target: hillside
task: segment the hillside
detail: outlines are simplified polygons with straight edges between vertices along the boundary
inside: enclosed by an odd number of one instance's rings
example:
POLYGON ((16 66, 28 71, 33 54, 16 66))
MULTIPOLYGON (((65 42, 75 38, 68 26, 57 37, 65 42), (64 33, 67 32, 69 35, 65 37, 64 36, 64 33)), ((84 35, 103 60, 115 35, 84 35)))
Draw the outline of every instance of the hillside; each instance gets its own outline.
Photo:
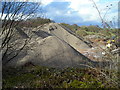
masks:
MULTIPOLYGON (((110 75, 115 76, 120 74, 115 71, 109 71, 109 67, 112 65, 113 69, 115 64, 111 63, 112 56, 106 56, 110 54, 103 55, 104 50, 108 50, 105 46, 106 38, 102 37, 102 35, 99 39, 98 34, 90 35, 89 34, 85 36, 79 35, 74 32, 69 28, 60 24, 56 23, 47 23, 47 24, 36 26, 38 27, 23 27, 15 28, 15 32, 14 37, 11 41, 11 43, 16 43, 14 47, 18 48, 22 45, 24 45, 24 41, 27 40, 27 43, 23 49, 18 55, 17 57, 7 63, 6 68, 4 65, 3 72, 3 87, 6 88, 59 88, 99 88, 108 88, 112 87, 117 88, 116 84, 113 80, 113 78, 109 79, 106 75, 110 76, 109 75, 109 73, 111 73, 110 75)), ((11 56, 5 59, 7 60, 3 62, 3 64, 8 61, 11 56)), ((115 80, 116 82, 116 78, 114 78, 115 80)), ((116 61, 115 59, 114 62, 116 61)))
POLYGON ((31 89, 50 89, 50 90, 58 88, 69 89, 73 88, 88 89, 111 89, 120 90, 120 74, 119 69, 120 65, 119 61, 120 55, 120 29, 118 24, 120 20, 118 20, 118 0, 88 0, 84 1, 76 0, 64 0, 60 1, 54 0, 9 0, 2 0, 1 2, 0 25, 1 23, 0 32, 0 49, 1 53, 0 68, 0 89, 6 90, 7 89, 22 89, 26 88, 31 89))

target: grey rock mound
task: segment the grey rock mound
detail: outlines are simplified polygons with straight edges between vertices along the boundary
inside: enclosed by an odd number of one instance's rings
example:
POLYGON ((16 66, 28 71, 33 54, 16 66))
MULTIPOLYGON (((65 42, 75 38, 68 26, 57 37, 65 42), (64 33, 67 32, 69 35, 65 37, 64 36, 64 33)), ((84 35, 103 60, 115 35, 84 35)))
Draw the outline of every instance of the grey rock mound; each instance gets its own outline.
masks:
MULTIPOLYGON (((31 33, 27 33, 26 31, 22 32, 20 32, 21 36, 23 35, 27 37, 28 38, 30 38, 31 34, 35 36, 31 38, 29 42, 25 47, 19 54, 19 55, 9 62, 8 63, 7 65, 10 66, 21 66, 25 65, 25 64, 30 62, 34 64, 35 65, 47 66, 52 67, 58 68, 73 67, 84 67, 88 65, 94 67, 98 66, 100 64, 106 65, 104 64, 106 63, 93 61, 88 58, 80 53, 79 49, 86 48, 90 48, 89 46, 79 39, 65 30, 57 24, 50 23, 52 24, 47 25, 43 28, 40 27, 35 30, 35 29, 29 32, 31 33), (80 48, 81 47, 83 48, 80 48)), ((21 39, 17 41, 22 43, 23 39, 21 39)))

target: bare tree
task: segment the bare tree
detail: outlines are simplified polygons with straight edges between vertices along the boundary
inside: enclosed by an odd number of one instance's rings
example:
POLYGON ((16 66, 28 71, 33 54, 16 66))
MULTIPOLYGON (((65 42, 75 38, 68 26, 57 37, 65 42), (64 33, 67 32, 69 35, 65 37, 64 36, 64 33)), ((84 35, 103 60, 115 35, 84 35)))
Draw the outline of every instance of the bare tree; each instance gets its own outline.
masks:
POLYGON ((18 30, 20 30, 19 25, 22 21, 28 19, 26 18, 31 18, 35 16, 35 14, 39 8, 39 12, 40 10, 40 5, 41 5, 40 3, 32 2, 16 2, 15 0, 11 0, 8 2, 7 0, 3 0, 2 2, 2 6, 1 17, 0 15, 2 22, 2 31, 0 31, 0 35, 2 39, 2 44, 0 48, 0 51, 1 49, 3 53, 2 54, 2 61, 6 63, 2 63, 5 64, 10 61, 18 55, 25 46, 27 44, 28 40, 28 38, 24 38, 22 43, 17 42, 13 39, 15 39, 19 40, 19 37, 15 38, 16 37, 15 33, 20 31, 18 30), (17 28, 17 32, 16 30, 17 28))
MULTIPOLYGON (((92 1, 94 6, 92 7, 96 8, 97 11, 102 23, 103 28, 111 28, 112 26, 104 19, 106 19, 106 15, 107 15, 109 10, 111 9, 112 5, 111 3, 110 6, 106 6, 106 10, 104 14, 105 15, 102 15, 100 10, 94 0, 90 0, 92 1)), ((111 23, 113 23, 112 20, 111 23)))

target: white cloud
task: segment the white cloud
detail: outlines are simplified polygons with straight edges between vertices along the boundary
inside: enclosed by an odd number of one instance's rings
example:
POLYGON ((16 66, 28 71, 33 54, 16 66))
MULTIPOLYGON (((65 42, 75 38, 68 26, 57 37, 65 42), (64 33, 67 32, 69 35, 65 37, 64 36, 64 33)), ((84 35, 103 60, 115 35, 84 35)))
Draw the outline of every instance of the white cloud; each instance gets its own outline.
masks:
MULTIPOLYGON (((38 2, 42 2, 43 6, 45 6, 53 2, 68 2, 70 3, 69 8, 71 8, 71 10, 78 12, 78 14, 83 20, 83 22, 89 21, 93 21, 100 22, 100 18, 97 11, 93 6, 93 2, 92 4, 91 0, 16 0, 19 1, 27 1, 38 2)), ((109 16, 107 16, 107 20, 108 18, 109 20, 113 17, 118 15, 117 14, 116 12, 118 11, 114 12, 114 10, 117 10, 118 5, 117 7, 118 0, 113 0, 115 1, 111 0, 94 0, 97 5, 98 6, 100 11, 103 17, 106 11, 106 7, 104 6, 109 5, 112 3, 113 4, 113 8, 112 6, 111 11, 108 12, 109 16)), ((67 15, 69 16, 70 15, 75 15, 70 11, 66 11, 68 12, 62 14, 67 15)), ((59 11, 55 11, 58 16, 59 13, 59 16, 61 12, 59 11)), ((50 16, 52 17, 55 15, 50 16)))
MULTIPOLYGON (((69 2, 70 2, 70 3, 69 7, 78 12, 79 16, 84 20, 82 21, 95 21, 100 22, 100 18, 98 12, 97 11, 93 6, 93 2, 90 0, 64 0, 69 2)), ((114 3, 115 4, 116 3, 117 5, 117 0, 116 2, 114 1, 108 1, 106 0, 106 3, 104 0, 104 3, 100 3, 100 0, 94 0, 98 7, 100 11, 102 16, 104 16, 104 15, 106 11, 105 6, 111 4, 109 3, 114 3)), ((118 15, 115 13, 111 12, 109 19, 110 18, 113 16, 111 15, 118 15)), ((111 8, 114 9, 116 8, 111 8)))
POLYGON ((44 5, 47 5, 54 1, 55 0, 36 0, 39 1, 44 5))
MULTIPOLYGON (((70 8, 75 11, 77 11, 79 15, 83 20, 83 22, 89 21, 93 21, 100 22, 100 18, 97 11, 93 6, 93 2, 90 0, 35 0, 37 1, 41 1, 43 4, 45 6, 53 2, 69 2, 70 3, 69 8, 70 8)), ((100 11, 103 17, 106 11, 105 5, 106 7, 106 5, 110 5, 112 2, 114 5, 117 4, 118 1, 117 0, 111 1, 113 0, 108 1, 110 0, 94 0, 94 1, 97 5, 98 6, 100 11)), ((111 15, 115 15, 115 16, 118 14, 111 12, 109 18, 109 19, 114 16, 111 15)), ((71 15, 72 14, 69 10, 66 14, 65 12, 65 15, 71 15)), ((60 12, 59 11, 55 11, 58 12, 55 14, 60 14, 60 12)), ((113 8, 110 10, 112 10, 117 8, 113 8)))
MULTIPOLYGON (((101 20, 99 16, 98 12, 93 6, 93 2, 90 0, 61 0, 61 2, 68 2, 70 3, 69 8, 70 8, 74 11, 77 11, 79 16, 83 19, 83 23, 84 22, 90 21, 101 22, 101 20)), ((113 17, 118 15, 117 12, 117 8, 118 0, 113 0, 115 1, 109 0, 94 0, 94 1, 97 5, 99 10, 100 10, 102 18, 106 12, 107 8, 106 9, 107 4, 109 6, 112 2, 112 7, 108 12, 107 16, 106 17, 107 20, 111 20, 113 17), (116 10, 116 12, 112 12, 115 10, 116 10)), ((51 1, 47 3, 50 4, 52 2, 60 2, 60 0, 50 0, 51 1)), ((71 11, 66 11, 68 12, 64 13, 64 15, 72 15, 71 11)), ((60 15, 60 13, 58 10, 57 13, 58 11, 60 15)), ((48 0, 46 0, 48 1, 50 1, 48 0)))

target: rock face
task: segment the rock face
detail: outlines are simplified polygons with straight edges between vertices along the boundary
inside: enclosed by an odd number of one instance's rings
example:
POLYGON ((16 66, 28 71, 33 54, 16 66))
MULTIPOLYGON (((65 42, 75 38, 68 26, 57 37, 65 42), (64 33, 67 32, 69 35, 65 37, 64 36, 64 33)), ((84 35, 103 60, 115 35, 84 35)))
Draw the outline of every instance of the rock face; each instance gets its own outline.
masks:
POLYGON ((83 49, 89 49, 90 47, 84 42, 70 33, 63 28, 59 25, 55 23, 54 25, 58 28, 53 30, 50 32, 53 36, 54 35, 62 40, 63 40, 75 49, 79 52, 83 49), (82 48, 81 49, 81 47, 82 47, 82 48))
MULTIPOLYGON (((29 42, 25 47, 19 54, 19 55, 9 62, 8 63, 7 65, 14 66, 21 66, 27 63, 31 62, 35 65, 39 65, 53 67, 57 68, 74 67, 83 67, 87 65, 94 67, 98 66, 100 64, 104 64, 104 62, 101 62, 93 61, 88 58, 82 54, 81 55, 80 50, 84 49, 89 49, 90 47, 85 43, 81 40, 70 33, 63 28, 58 24, 54 23, 51 23, 47 25, 42 26, 44 27, 39 27, 34 29, 30 29, 32 30, 28 32, 27 30, 18 29, 23 31, 20 32, 22 33, 17 33, 22 37, 23 34, 26 38, 31 38, 29 42), (80 48, 81 47, 83 48, 80 48)), ((20 39, 19 42, 24 40, 22 39, 20 39)))

